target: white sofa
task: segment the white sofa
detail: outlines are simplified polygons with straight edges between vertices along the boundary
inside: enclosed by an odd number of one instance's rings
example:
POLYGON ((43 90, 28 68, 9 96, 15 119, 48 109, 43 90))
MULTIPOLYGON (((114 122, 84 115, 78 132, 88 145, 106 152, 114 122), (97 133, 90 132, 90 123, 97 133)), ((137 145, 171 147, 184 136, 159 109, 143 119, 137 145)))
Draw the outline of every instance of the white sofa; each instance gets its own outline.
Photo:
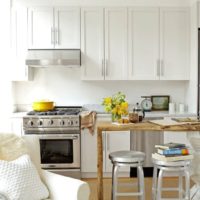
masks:
MULTIPOLYGON (((22 136, 23 140, 20 137, 19 141, 22 141, 22 145, 21 146, 26 146, 26 148, 21 148, 19 144, 20 142, 16 144, 16 149, 13 143, 12 145, 13 137, 11 141, 12 142, 8 142, 2 143, 2 140, 1 143, 2 147, 4 144, 8 146, 8 153, 11 153, 11 156, 15 156, 26 153, 27 151, 30 156, 33 163, 34 163, 41 178, 47 187, 50 193, 50 195, 49 199, 52 200, 87 200, 89 199, 90 191, 89 186, 86 182, 76 179, 60 175, 44 170, 41 169, 40 164, 40 156, 39 139, 37 136, 31 135, 27 135, 29 136, 22 136), (10 149, 14 149, 12 154, 10 149)), ((5 134, 4 133, 4 137, 6 140, 7 136, 5 138, 5 134)))

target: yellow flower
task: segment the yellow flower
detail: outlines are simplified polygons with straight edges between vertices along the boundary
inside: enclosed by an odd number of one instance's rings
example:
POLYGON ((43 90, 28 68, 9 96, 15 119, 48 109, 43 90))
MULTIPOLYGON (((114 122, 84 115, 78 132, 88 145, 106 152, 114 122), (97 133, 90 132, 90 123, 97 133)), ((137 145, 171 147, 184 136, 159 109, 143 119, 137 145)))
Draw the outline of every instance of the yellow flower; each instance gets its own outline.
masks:
POLYGON ((125 95, 123 93, 119 92, 115 94, 111 97, 105 97, 103 100, 102 105, 106 106, 104 107, 106 112, 112 113, 112 115, 113 115, 119 119, 120 119, 122 115, 124 115, 128 114, 128 103, 129 102, 125 101, 125 95))
POLYGON ((128 102, 124 101, 126 102, 122 102, 121 105, 122 109, 128 109, 128 102))
POLYGON ((111 97, 106 97, 105 99, 104 97, 104 102, 102 102, 106 105, 111 104, 112 100, 111 97))

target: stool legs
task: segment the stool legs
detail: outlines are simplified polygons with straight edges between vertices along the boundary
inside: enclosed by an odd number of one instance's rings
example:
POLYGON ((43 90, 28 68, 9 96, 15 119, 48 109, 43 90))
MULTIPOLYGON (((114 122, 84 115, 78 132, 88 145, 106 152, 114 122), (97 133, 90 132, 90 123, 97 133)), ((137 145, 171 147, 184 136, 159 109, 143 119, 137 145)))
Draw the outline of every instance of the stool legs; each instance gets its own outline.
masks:
POLYGON ((139 189, 138 187, 140 194, 140 200, 145 200, 145 196, 144 183, 144 175, 142 166, 141 165, 137 167, 138 175, 139 189))
POLYGON ((158 177, 157 185, 156 192, 156 196, 157 200, 161 200, 162 190, 162 183, 163 171, 164 170, 160 169, 158 177))
POLYGON ((152 200, 156 200, 156 195, 157 181, 157 168, 155 165, 153 169, 153 173, 152 188, 152 200))
POLYGON ((117 186, 117 178, 118 166, 114 164, 113 163, 112 176, 112 200, 116 200, 117 186))
MULTIPOLYGON (((178 172, 178 179, 179 183, 178 190, 179 188, 178 198, 181 200, 190 200, 190 178, 189 167, 187 166, 179 170, 182 170, 178 172), (183 186, 183 175, 185 178, 185 191, 184 193, 183 186)), ((163 170, 161 166, 161 168, 154 165, 153 177, 152 188, 152 200, 161 200, 162 198, 162 180, 164 172, 164 168, 163 170), (158 179, 157 177, 157 173, 158 167, 160 170, 158 175, 158 179)), ((168 189, 170 189, 169 187, 168 189)))
POLYGON ((186 171, 185 169, 185 199, 190 200, 190 177, 189 170, 188 167, 186 171))
POLYGON ((139 162, 137 165, 135 164, 137 168, 138 187, 138 192, 136 193, 132 192, 134 193, 119 193, 117 191, 118 187, 117 189, 118 181, 117 179, 118 175, 118 171, 119 167, 120 167, 118 163, 113 162, 112 173, 112 200, 116 200, 117 198, 118 195, 119 195, 122 196, 124 194, 124 196, 128 195, 129 196, 139 196, 139 199, 141 200, 145 200, 145 196, 144 181, 144 175, 142 166, 139 162), (117 196, 117 192, 118 194, 117 196))

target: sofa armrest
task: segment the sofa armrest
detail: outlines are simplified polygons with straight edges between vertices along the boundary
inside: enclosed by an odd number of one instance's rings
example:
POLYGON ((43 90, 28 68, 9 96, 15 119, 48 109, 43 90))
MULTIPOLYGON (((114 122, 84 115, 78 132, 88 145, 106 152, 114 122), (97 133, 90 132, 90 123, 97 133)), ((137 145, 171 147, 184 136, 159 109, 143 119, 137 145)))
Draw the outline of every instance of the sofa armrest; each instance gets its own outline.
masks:
POLYGON ((42 170, 42 178, 44 182, 48 188, 50 193, 50 199, 53 200, 87 200, 89 199, 90 191, 89 185, 87 183, 80 180, 64 176, 60 175, 44 170, 42 170))

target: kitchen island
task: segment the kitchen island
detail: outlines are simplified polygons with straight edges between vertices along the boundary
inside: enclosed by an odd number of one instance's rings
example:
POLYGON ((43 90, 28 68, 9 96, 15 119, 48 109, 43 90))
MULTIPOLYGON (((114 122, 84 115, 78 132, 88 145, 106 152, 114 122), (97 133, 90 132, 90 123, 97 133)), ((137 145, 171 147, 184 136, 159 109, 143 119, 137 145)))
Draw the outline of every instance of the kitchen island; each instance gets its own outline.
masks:
POLYGON ((97 125, 97 158, 98 156, 97 164, 97 168, 98 172, 97 177, 98 200, 103 200, 103 153, 102 132, 105 131, 112 131, 108 133, 114 133, 114 131, 129 131, 127 130, 134 131, 145 131, 155 131, 155 134, 159 134, 160 132, 167 131, 172 131, 181 132, 183 131, 188 132, 192 131, 192 132, 196 131, 200 131, 200 124, 199 122, 193 123, 184 123, 172 125, 160 125, 147 121, 143 121, 145 122, 137 123, 121 124, 117 124, 110 122, 99 122, 97 125))

